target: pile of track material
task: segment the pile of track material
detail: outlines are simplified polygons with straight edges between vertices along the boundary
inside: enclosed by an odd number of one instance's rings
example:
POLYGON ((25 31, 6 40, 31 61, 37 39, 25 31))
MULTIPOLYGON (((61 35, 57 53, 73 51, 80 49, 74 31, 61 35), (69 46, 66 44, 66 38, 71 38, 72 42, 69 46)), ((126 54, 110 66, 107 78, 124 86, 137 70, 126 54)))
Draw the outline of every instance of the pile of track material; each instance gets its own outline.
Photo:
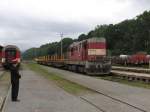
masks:
POLYGON ((113 66, 112 69, 111 73, 115 75, 121 76, 123 78, 130 80, 138 81, 142 81, 148 83, 150 83, 150 69, 140 68, 136 68, 122 67, 113 66))

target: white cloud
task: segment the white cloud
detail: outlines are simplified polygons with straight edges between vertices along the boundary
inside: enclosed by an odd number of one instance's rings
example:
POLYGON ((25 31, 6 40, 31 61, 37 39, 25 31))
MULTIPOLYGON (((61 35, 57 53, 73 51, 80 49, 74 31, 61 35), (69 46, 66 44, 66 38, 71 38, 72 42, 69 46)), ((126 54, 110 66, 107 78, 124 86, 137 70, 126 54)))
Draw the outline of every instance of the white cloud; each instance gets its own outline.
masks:
POLYGON ((100 19, 104 21, 105 19, 112 20, 108 18, 110 18, 114 16, 114 14, 115 14, 128 9, 130 6, 132 2, 129 0, 123 0, 119 2, 118 1, 118 0, 2 0, 0 6, 0 11, 5 13, 6 10, 8 14, 12 14, 25 15, 36 18, 47 20, 51 19, 52 20, 56 20, 68 22, 68 21, 75 22, 73 21, 83 22, 86 24, 90 21, 100 21, 100 19))
POLYGON ((60 38, 58 34, 61 32, 67 33, 67 36, 76 37, 83 32, 87 32, 92 29, 99 24, 105 24, 116 23, 121 21, 125 19, 132 18, 141 13, 145 10, 150 10, 150 0, 0 0, 0 44, 7 44, 11 43, 19 45, 22 49, 26 49, 34 46, 38 46, 44 43, 59 40, 60 38))

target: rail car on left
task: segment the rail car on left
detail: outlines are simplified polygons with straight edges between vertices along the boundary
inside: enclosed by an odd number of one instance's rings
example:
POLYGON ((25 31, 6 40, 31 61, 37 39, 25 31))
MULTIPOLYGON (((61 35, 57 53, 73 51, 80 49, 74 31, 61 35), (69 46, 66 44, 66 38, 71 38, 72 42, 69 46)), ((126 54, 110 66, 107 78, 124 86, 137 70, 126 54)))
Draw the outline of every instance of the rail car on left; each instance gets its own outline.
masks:
POLYGON ((0 45, 0 64, 2 64, 2 52, 3 46, 0 45))
POLYGON ((20 65, 21 59, 21 55, 20 50, 17 46, 13 45, 8 45, 4 47, 3 47, 0 54, 1 54, 1 61, 2 65, 4 68, 8 68, 10 63, 15 63, 16 65, 16 63, 20 65))

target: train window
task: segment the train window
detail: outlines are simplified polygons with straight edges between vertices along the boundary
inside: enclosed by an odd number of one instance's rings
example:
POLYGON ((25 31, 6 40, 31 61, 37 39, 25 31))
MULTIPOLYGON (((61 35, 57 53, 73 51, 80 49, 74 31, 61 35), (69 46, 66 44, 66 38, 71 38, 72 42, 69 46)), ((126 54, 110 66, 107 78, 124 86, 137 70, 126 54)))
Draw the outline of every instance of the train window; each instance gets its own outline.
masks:
POLYGON ((87 44, 85 43, 83 43, 83 48, 86 49, 87 48, 87 44))
POLYGON ((4 49, 2 48, 4 47, 0 46, 0 50, 4 49))
POLYGON ((75 51, 79 50, 78 49, 77 45, 75 48, 75 51))
POLYGON ((81 48, 82 44, 80 43, 79 47, 79 51, 81 51, 81 48))
POLYGON ((12 58, 16 56, 16 50, 6 50, 6 57, 7 57, 10 58, 8 57, 12 58))
POLYGON ((73 47, 72 49, 71 47, 71 55, 75 54, 73 53, 74 51, 73 47))

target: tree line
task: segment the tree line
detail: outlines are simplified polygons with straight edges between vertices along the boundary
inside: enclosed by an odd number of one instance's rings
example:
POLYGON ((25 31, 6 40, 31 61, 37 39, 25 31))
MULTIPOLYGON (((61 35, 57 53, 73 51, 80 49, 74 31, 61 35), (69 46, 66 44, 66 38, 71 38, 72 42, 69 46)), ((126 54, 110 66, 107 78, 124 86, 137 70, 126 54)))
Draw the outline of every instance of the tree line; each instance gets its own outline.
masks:
MULTIPOLYGON (((66 52, 69 45, 74 42, 83 40, 94 37, 102 37, 106 38, 107 42, 108 55, 112 55, 112 56, 116 55, 125 54, 134 54, 138 52, 145 52, 149 54, 150 52, 150 11, 146 11, 142 13, 144 14, 139 15, 132 19, 128 19, 121 22, 117 24, 113 24, 105 25, 107 24, 101 25, 97 25, 94 30, 89 31, 87 34, 83 34, 79 35, 77 39, 67 38, 65 38, 61 41, 63 41, 63 50, 64 54, 66 52)), ((52 55, 56 54, 60 55, 60 50, 61 42, 53 42, 41 46, 38 48, 31 48, 27 50, 23 53, 23 58, 26 59, 32 59, 35 57, 47 55, 52 55)))

